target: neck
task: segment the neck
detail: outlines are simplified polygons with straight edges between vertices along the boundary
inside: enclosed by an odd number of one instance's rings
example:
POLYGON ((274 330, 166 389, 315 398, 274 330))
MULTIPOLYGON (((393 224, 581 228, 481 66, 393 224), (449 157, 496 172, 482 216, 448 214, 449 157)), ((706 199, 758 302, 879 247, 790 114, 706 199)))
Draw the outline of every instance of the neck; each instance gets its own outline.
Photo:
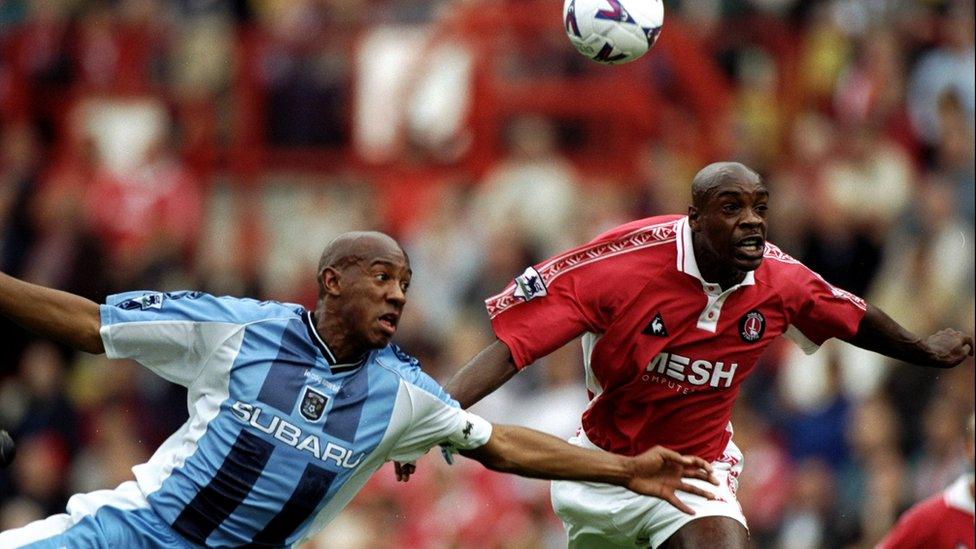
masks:
POLYGON ((367 350, 360 344, 353 340, 350 330, 341 323, 342 315, 328 309, 321 299, 316 305, 315 314, 315 330, 333 353, 338 364, 351 363, 359 359, 367 350))
POLYGON ((720 258, 705 244, 699 234, 692 232, 692 247, 699 270, 703 279, 708 282, 718 284, 721 288, 726 289, 742 282, 746 275, 746 272, 738 270, 722 262, 720 258))

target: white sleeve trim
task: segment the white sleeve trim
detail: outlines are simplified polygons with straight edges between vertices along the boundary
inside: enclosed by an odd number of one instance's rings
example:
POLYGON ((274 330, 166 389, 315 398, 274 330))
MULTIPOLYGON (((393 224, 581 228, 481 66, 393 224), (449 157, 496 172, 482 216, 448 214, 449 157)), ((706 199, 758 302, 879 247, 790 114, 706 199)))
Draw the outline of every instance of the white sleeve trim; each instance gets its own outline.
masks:
POLYGON ((436 445, 446 445, 454 449, 473 449, 484 445, 491 436, 491 424, 479 417, 447 403, 423 389, 408 382, 401 381, 401 390, 410 402, 410 416, 408 426, 399 439, 389 458, 398 461, 410 461, 419 457, 436 445))
POLYGON ((805 354, 810 355, 816 352, 821 347, 808 338, 797 328, 793 325, 789 325, 789 327, 783 335, 791 340, 803 350, 805 354))

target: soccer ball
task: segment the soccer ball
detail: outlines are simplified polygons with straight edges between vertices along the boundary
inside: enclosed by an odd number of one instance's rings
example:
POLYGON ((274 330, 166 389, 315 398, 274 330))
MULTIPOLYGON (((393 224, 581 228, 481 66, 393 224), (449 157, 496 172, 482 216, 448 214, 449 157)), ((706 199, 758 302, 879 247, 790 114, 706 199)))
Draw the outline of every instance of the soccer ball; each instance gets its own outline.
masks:
POLYGON ((563 19, 569 39, 579 52, 599 63, 610 65, 626 63, 638 59, 652 47, 660 34, 663 23, 664 11, 662 0, 564 0, 563 19))

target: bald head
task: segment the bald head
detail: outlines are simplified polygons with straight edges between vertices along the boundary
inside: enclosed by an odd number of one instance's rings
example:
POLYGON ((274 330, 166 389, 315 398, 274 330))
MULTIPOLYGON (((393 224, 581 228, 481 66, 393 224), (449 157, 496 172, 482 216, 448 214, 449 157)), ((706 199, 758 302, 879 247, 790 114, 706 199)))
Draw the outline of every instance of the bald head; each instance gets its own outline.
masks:
POLYGON ((405 254, 399 244, 391 237, 383 233, 374 231, 352 231, 340 235, 327 244, 320 257, 317 273, 318 273, 320 293, 323 289, 321 282, 321 275, 324 270, 329 267, 340 270, 350 265, 393 253, 405 254))
POLYGON ((707 198, 713 190, 723 183, 733 181, 752 181, 756 183, 761 183, 761 179, 758 173, 743 164, 736 162, 717 162, 708 165, 698 172, 692 182, 692 202, 695 207, 702 208, 707 198))

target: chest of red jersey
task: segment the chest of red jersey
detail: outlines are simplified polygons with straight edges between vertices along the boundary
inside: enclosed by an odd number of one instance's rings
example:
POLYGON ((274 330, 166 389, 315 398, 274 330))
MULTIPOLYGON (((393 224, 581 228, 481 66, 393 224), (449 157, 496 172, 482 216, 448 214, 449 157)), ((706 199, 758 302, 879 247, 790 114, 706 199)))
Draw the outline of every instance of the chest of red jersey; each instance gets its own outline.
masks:
POLYGON ((603 389, 636 383, 678 394, 707 391, 725 391, 736 388, 751 370, 769 343, 788 328, 786 316, 779 298, 759 285, 743 285, 723 296, 718 288, 709 294, 698 279, 684 274, 659 282, 641 292, 627 307, 619 311, 616 319, 594 345, 589 360, 592 373, 603 389))

